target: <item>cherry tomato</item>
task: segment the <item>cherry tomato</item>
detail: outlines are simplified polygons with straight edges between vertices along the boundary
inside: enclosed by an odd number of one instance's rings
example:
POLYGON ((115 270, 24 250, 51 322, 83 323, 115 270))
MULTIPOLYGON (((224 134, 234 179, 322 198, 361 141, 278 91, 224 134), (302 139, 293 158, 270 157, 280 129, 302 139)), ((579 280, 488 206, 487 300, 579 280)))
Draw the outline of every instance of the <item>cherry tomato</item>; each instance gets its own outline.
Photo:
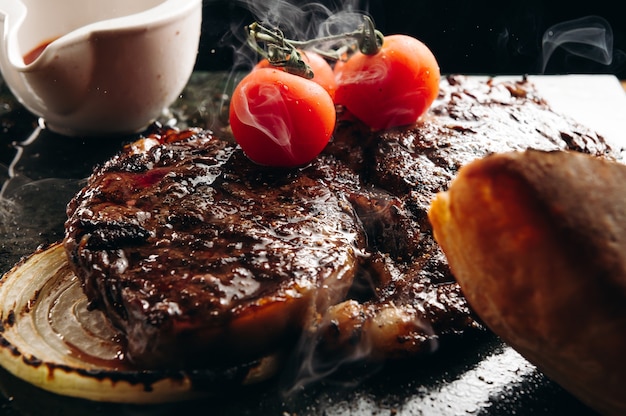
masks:
POLYGON ((276 69, 262 68, 251 72, 237 85, 231 98, 229 117, 232 131, 236 140, 248 157, 253 161, 261 165, 291 167, 303 165, 311 161, 324 149, 334 130, 336 119, 334 103, 325 89, 313 81, 276 69))
POLYGON ((344 63, 335 67, 337 86, 335 103, 342 105, 357 118, 375 130, 414 123, 430 106, 439 93, 440 72, 438 64, 430 49, 420 41, 412 37, 404 35, 391 35, 384 38, 382 49, 376 55, 367 55, 357 52, 344 63))
MULTIPOLYGON (((329 63, 320 54, 310 51, 299 51, 303 59, 311 68, 313 70, 314 76, 311 80, 322 86, 328 92, 332 99, 334 99, 336 87, 335 74, 329 63)), ((266 68, 270 68, 285 69, 282 67, 272 66, 267 59, 263 59, 255 65, 253 69, 266 68)))

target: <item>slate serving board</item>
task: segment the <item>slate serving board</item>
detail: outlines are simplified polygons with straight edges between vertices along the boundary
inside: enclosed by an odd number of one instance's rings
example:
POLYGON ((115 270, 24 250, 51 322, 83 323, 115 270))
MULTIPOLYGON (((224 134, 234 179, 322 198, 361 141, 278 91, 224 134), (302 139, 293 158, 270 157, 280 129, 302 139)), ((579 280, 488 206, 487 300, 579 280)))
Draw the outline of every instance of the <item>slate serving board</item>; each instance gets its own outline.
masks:
MULTIPOLYGON (((201 401, 149 407, 95 403, 62 397, 34 388, 0 369, 0 415, 70 415, 88 414, 163 415, 187 412, 191 414, 246 415, 270 414, 277 415, 502 415, 519 414, 550 415, 554 414, 589 415, 595 414, 551 381, 513 350, 490 333, 465 337, 452 347, 444 348, 432 355, 376 367, 354 367, 340 371, 333 376, 288 396, 282 394, 285 386, 281 380, 201 401)), ((19 105, 0 80, 0 275, 40 246, 62 239, 66 204, 95 166, 115 154, 123 144, 137 137, 133 136, 110 138, 69 138, 55 134, 41 127, 38 120, 19 105)), ((615 77, 608 75, 570 75, 566 76, 531 76, 542 94, 556 110, 569 115, 599 132, 616 147, 626 147, 626 95, 615 77)), ((237 75, 219 72, 196 72, 182 96, 162 118, 160 123, 174 123, 180 127, 195 126, 212 129, 219 134, 224 130, 227 110, 223 92, 237 81, 237 75)))

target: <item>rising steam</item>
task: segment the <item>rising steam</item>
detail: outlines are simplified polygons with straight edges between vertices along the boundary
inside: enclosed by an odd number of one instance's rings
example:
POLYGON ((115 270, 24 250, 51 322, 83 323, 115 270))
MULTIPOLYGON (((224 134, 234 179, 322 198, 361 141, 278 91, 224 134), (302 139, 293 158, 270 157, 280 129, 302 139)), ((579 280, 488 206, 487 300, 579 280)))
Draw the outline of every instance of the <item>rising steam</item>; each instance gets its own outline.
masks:
POLYGON ((542 60, 541 73, 545 72, 548 62, 556 49, 561 48, 573 55, 591 60, 609 67, 614 61, 613 40, 613 32, 610 24, 603 18, 596 16, 588 16, 583 18, 562 22, 554 25, 546 30, 542 39, 542 60))
MULTIPOLYGON (((367 10, 359 8, 361 1, 357 0, 338 0, 331 4, 327 5, 320 3, 308 2, 301 4, 284 0, 259 1, 247 0, 238 0, 234 3, 250 12, 253 20, 269 27, 278 27, 284 33, 287 38, 295 40, 307 40, 354 31, 363 23, 363 15, 367 14, 367 10)), ((223 43, 234 45, 239 44, 244 46, 237 48, 233 63, 234 69, 250 69, 258 60, 258 56, 246 46, 246 34, 244 28, 253 21, 242 22, 232 22, 230 38, 223 39, 223 43)))
MULTIPOLYGON (((237 115, 242 123, 260 130, 287 154, 293 157, 295 156, 291 147, 291 130, 293 132, 292 121, 287 108, 287 104, 278 87, 274 85, 263 85, 259 87, 259 92, 251 98, 241 100, 242 105, 234 107, 237 115)), ((244 91, 242 93, 243 98, 252 96, 244 91)))

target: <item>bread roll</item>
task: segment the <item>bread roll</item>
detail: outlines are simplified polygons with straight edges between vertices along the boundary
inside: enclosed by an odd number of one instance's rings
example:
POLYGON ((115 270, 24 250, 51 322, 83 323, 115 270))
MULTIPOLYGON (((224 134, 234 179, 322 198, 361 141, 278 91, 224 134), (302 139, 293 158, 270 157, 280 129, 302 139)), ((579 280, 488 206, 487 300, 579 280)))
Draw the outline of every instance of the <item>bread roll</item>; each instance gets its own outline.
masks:
POLYGON ((432 203, 429 214, 436 239, 441 246, 468 302, 488 327, 548 376, 597 411, 609 415, 626 415, 626 265, 626 165, 571 152, 529 151, 492 155, 463 167, 447 192, 439 193, 432 203))

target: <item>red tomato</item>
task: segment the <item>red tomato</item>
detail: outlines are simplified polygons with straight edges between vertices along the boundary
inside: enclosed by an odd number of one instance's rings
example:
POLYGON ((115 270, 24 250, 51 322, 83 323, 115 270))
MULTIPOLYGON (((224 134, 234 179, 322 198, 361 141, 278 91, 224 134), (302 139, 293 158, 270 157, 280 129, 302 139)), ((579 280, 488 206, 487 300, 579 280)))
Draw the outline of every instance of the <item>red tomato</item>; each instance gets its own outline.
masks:
MULTIPOLYGON (((334 100, 336 87, 335 74, 329 63, 320 54, 310 51, 300 51, 302 58, 311 68, 313 70, 314 76, 311 80, 322 86, 330 95, 334 100)), ((272 66, 266 58, 257 63, 253 69, 268 68, 285 69, 281 67, 272 66)))
POLYGON ((236 140, 248 157, 253 161, 261 165, 291 167, 303 165, 313 160, 325 147, 334 131, 336 116, 334 104, 329 94, 318 84, 307 79, 276 69, 263 68, 251 72, 237 85, 231 98, 229 118, 232 131, 236 140))
POLYGON ((357 52, 344 63, 337 66, 335 70, 337 85, 335 103, 342 105, 357 118, 375 130, 414 123, 430 106, 438 94, 440 77, 439 66, 432 52, 421 41, 406 35, 385 36, 381 51, 374 55, 367 55, 357 52))

